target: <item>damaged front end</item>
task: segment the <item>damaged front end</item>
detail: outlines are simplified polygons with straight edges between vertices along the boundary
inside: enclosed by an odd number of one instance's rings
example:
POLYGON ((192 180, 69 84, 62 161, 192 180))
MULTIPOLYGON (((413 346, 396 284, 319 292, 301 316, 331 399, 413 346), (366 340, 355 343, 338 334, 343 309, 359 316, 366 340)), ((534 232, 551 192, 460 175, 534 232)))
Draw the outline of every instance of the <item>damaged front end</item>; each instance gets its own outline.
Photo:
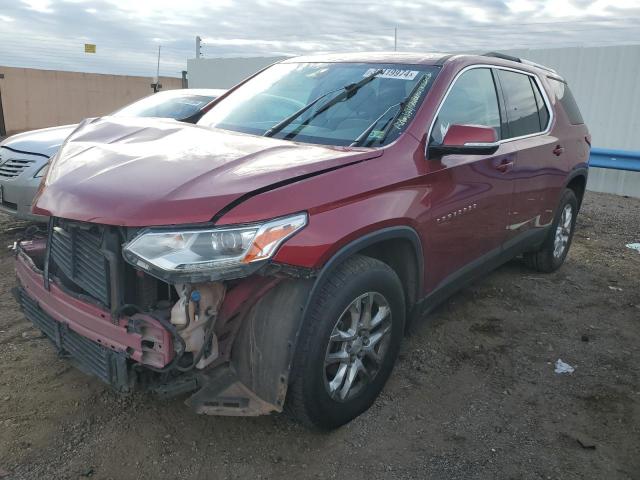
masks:
POLYGON ((142 229, 73 221, 52 217, 46 235, 34 235, 16 245, 17 299, 26 315, 55 345, 61 354, 70 358, 83 370, 96 376, 120 392, 144 389, 166 397, 192 393, 187 403, 199 413, 231 415, 258 415, 282 410, 293 351, 313 273, 269 267, 270 258, 282 242, 306 225, 306 215, 300 214, 288 218, 234 228, 197 227, 181 229, 142 229))

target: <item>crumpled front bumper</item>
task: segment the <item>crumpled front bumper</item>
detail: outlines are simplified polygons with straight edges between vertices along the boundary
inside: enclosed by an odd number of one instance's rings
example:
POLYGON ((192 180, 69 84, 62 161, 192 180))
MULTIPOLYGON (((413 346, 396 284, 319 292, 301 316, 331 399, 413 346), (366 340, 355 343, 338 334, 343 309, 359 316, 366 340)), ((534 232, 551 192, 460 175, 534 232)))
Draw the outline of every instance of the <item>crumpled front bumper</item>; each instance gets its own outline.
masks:
POLYGON ((89 374, 94 375, 120 391, 128 391, 131 385, 127 363, 126 355, 106 348, 78 334, 69 328, 68 324, 58 322, 41 308, 39 304, 27 294, 25 288, 17 287, 14 292, 17 300, 25 314, 26 318, 44 333, 55 346, 61 356, 67 357, 75 363, 77 367, 89 374))
POLYGON ((188 393, 192 394, 186 402, 197 413, 220 415, 250 416, 282 411, 287 390, 289 372, 296 339, 301 323, 303 310, 313 283, 312 279, 291 278, 284 275, 271 277, 252 276, 230 289, 217 317, 216 329, 219 358, 203 370, 193 369, 169 376, 157 373, 157 369, 174 372, 178 363, 171 334, 163 325, 169 317, 159 317, 156 311, 112 318, 111 313, 87 297, 67 290, 54 276, 45 288, 43 269, 46 240, 20 242, 17 249, 16 270, 19 286, 14 290, 17 299, 29 320, 49 337, 61 353, 75 361, 79 368, 96 376, 120 391, 128 391, 137 386, 163 397, 172 397, 188 393))
POLYGON ((15 291, 17 299, 29 320, 52 340, 61 353, 71 356, 82 369, 97 376, 119 390, 129 390, 130 383, 126 373, 128 364, 135 362, 155 368, 162 368, 170 362, 174 356, 171 335, 152 315, 140 313, 130 316, 120 316, 114 320, 110 312, 65 290, 55 282, 50 282, 48 288, 44 285, 43 273, 26 253, 25 248, 34 250, 45 246, 36 242, 21 242, 16 259, 16 270, 19 286, 15 291))

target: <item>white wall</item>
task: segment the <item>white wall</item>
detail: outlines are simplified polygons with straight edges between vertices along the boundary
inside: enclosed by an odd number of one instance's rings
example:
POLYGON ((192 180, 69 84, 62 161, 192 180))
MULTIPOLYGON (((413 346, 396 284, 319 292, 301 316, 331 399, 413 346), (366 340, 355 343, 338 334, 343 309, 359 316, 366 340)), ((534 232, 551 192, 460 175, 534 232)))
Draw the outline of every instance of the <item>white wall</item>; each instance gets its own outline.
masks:
POLYGON ((589 176, 587 188, 592 191, 601 192, 640 198, 640 172, 625 171, 609 169, 597 168, 592 167, 589 171, 589 176))
MULTIPOLYGON (((627 46, 578 47, 537 50, 533 49, 505 51, 506 53, 540 63, 553 68, 566 79, 572 90, 591 134, 594 147, 630 150, 640 152, 640 64, 640 45, 625 45, 627 46)), ((640 173, 598 168, 590 168, 588 190, 631 196, 640 198, 640 173)))
POLYGON ((261 69, 285 58, 286 57, 258 57, 254 58, 211 58, 187 59, 188 78, 189 88, 230 88, 261 69))
POLYGON ((504 51, 509 54, 537 62, 553 68, 566 79, 569 84, 592 135, 593 146, 625 150, 640 150, 640 116, 636 113, 640 111, 640 45, 589 47, 577 47, 537 50, 533 49, 504 51))

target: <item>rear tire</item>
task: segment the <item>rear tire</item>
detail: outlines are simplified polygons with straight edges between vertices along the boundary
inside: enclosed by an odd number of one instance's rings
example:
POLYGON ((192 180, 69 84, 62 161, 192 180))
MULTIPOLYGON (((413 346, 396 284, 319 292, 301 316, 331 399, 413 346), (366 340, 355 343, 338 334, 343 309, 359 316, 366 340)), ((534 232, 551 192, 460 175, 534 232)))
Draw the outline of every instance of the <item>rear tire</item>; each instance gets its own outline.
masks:
POLYGON ((339 427, 357 417, 371 406, 384 386, 394 366, 403 335, 405 320, 405 303, 402 285, 397 275, 387 264, 369 257, 354 255, 335 269, 324 283, 310 306, 301 331, 294 359, 292 374, 285 409, 304 425, 327 430, 339 427))
POLYGON ((548 234, 543 244, 539 250, 535 252, 528 252, 524 254, 525 263, 531 268, 540 272, 549 273, 558 269, 564 262, 568 253, 571 243, 578 211, 578 202, 575 193, 570 189, 565 189, 562 194, 559 206, 548 234))

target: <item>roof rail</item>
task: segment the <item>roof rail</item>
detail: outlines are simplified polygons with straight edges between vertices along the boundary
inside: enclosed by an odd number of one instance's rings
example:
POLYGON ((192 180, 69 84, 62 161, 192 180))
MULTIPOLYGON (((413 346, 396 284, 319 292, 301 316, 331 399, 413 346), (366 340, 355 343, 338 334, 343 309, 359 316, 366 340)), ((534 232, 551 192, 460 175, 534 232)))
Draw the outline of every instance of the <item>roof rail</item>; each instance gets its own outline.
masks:
POLYGON ((484 54, 481 55, 484 56, 488 57, 499 58, 505 60, 513 61, 518 63, 522 63, 521 59, 517 57, 497 52, 488 52, 484 54))
POLYGON ((521 59, 521 63, 539 68, 552 73, 557 74, 556 70, 550 67, 545 66, 535 62, 524 59, 521 59))
POLYGON ((535 67, 557 74, 555 70, 551 68, 532 61, 509 55, 497 52, 488 52, 482 55, 483 56, 497 58, 516 62, 535 67))

